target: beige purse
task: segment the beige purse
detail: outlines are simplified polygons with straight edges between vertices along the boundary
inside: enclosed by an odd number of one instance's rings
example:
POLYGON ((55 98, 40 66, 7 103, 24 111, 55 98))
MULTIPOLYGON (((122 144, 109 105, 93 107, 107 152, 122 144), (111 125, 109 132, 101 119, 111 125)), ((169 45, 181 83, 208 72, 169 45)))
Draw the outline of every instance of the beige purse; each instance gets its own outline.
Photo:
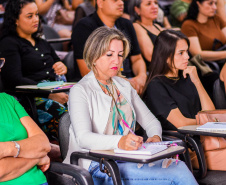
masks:
MULTIPOLYGON (((204 136, 200 136, 200 140, 203 146, 206 160, 208 169, 211 170, 224 170, 226 169, 225 165, 226 145, 226 139, 221 137, 204 136), (213 157, 217 155, 217 158, 213 157)), ((200 111, 196 116, 197 125, 202 125, 206 123, 207 122, 226 122, 226 110, 213 110, 211 111, 200 111)), ((193 166, 196 168, 198 167, 198 162, 196 158, 193 158, 192 161, 193 166)))
MULTIPOLYGON (((226 122, 226 110, 214 110, 210 111, 200 111, 196 116, 197 125, 202 125, 208 122, 226 122)), ((203 143, 204 151, 206 151, 215 150, 224 148, 225 150, 226 146, 226 139, 221 137, 203 136, 200 137, 200 138, 202 145, 203 143)))
POLYGON ((213 73, 213 71, 202 59, 201 55, 199 54, 197 55, 196 55, 189 60, 190 64, 195 66, 199 69, 200 69, 202 76, 209 75, 207 74, 213 73))

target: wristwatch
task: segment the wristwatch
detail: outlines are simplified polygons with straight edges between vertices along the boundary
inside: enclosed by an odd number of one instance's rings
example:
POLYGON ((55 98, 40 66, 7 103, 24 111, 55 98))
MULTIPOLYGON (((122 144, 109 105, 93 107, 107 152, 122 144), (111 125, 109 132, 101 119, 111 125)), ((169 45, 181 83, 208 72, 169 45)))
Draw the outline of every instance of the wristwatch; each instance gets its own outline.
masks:
POLYGON ((17 149, 17 154, 13 157, 17 158, 19 156, 20 150, 20 146, 16 141, 12 141, 15 145, 15 146, 17 149))

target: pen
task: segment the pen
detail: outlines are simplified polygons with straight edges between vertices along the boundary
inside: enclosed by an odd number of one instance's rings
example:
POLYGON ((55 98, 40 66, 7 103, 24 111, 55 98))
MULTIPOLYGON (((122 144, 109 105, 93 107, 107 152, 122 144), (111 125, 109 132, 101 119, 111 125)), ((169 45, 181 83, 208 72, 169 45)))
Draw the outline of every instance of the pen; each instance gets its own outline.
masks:
MULTIPOLYGON (((128 125, 124 120, 122 117, 122 120, 123 124, 127 127, 132 134, 136 135, 128 125)), ((147 148, 143 145, 141 146, 145 149, 147 148)))

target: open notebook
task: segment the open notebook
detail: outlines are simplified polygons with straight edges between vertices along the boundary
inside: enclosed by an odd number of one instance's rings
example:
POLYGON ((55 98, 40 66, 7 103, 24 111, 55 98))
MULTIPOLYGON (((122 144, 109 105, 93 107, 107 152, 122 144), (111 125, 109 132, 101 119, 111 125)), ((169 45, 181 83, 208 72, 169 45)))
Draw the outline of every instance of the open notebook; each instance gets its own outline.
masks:
POLYGON ((201 126, 196 128, 196 130, 205 131, 221 131, 226 132, 226 122, 207 122, 207 123, 201 126))
POLYGON ((167 145, 154 145, 150 143, 151 144, 147 143, 143 143, 143 145, 144 145, 146 149, 145 149, 142 147, 137 150, 133 150, 131 151, 119 149, 114 149, 114 152, 117 153, 131 154, 138 155, 152 155, 160 152, 168 148, 167 145))

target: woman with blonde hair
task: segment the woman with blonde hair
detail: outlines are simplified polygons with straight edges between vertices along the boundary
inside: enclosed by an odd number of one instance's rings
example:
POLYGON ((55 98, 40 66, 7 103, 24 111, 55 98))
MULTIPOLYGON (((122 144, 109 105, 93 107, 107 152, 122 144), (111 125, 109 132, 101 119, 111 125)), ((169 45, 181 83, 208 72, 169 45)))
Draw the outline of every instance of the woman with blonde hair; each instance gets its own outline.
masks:
MULTIPOLYGON (((100 27, 91 34, 86 42, 84 52, 84 58, 88 67, 91 71, 85 76, 70 90, 69 99, 69 112, 71 120, 71 125, 69 130, 70 136, 69 148, 65 162, 69 162, 70 156, 73 151, 80 151, 84 149, 105 150, 109 150, 118 148, 126 150, 137 150, 143 144, 143 138, 130 133, 129 128, 135 131, 136 121, 142 126, 147 133, 148 137, 147 142, 157 142, 161 140, 162 129, 159 122, 148 109, 140 98, 135 89, 133 89, 129 82, 122 77, 120 70, 123 61, 129 53, 129 45, 128 41, 122 33, 117 29, 105 27, 100 27)), ((133 185, 137 184, 144 185, 152 183, 155 184, 198 184, 184 163, 180 161, 177 166, 174 162, 166 169, 162 169, 162 159, 153 163, 154 166, 150 167, 146 163, 139 169, 136 163, 123 162, 118 164, 119 169, 123 183, 133 185)), ((93 161, 82 159, 78 164, 88 170, 92 176, 95 184, 113 184, 112 178, 106 174, 101 172, 99 168, 99 164, 93 161)))

